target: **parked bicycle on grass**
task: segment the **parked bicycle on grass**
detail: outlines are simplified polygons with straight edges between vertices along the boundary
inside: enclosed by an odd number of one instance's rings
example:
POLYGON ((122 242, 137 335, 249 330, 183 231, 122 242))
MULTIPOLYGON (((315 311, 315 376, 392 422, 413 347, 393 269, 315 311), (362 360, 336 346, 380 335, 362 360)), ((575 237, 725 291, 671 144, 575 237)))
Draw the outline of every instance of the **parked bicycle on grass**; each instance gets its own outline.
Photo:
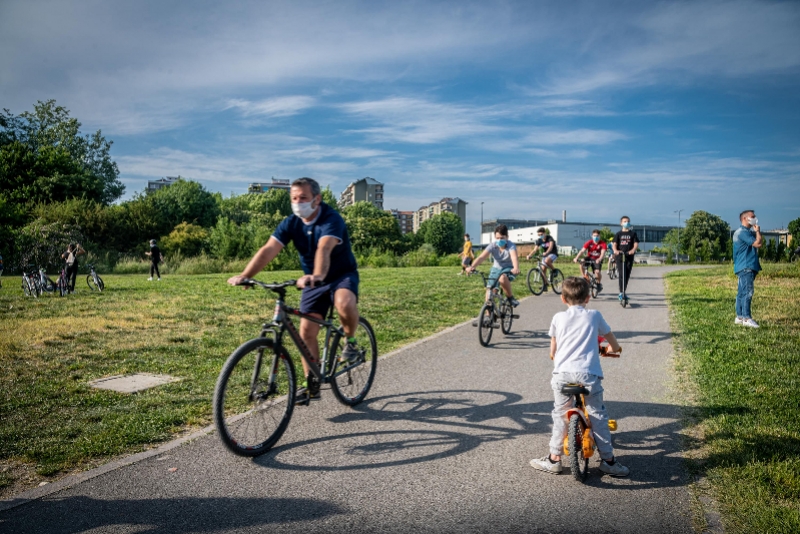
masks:
POLYGON ((263 325, 260 336, 244 343, 234 351, 223 366, 215 388, 213 406, 215 424, 221 439, 226 447, 235 454, 243 456, 256 456, 267 452, 280 438, 289 424, 296 402, 308 404, 310 397, 298 389, 294 365, 283 342, 286 333, 299 352, 302 361, 317 384, 329 384, 337 400, 346 405, 353 406, 363 401, 370 389, 375 376, 378 356, 376 338, 371 326, 365 318, 359 317, 356 332, 350 337, 342 327, 334 324, 333 308, 328 313, 326 320, 287 306, 285 302, 287 288, 298 284, 295 280, 269 284, 242 277, 237 284, 250 287, 258 286, 278 294, 272 321, 263 325), (311 322, 324 330, 321 361, 312 354, 292 320, 292 315, 311 322), (354 352, 346 350, 352 346, 358 347, 354 352))
POLYGON ((92 291, 96 290, 101 293, 104 289, 104 283, 101 277, 97 273, 93 264, 89 264, 90 273, 87 275, 86 280, 87 284, 92 291))
POLYGON ((24 295, 36 298, 41 295, 42 289, 38 279, 38 275, 33 265, 30 265, 22 271, 22 288, 24 295))

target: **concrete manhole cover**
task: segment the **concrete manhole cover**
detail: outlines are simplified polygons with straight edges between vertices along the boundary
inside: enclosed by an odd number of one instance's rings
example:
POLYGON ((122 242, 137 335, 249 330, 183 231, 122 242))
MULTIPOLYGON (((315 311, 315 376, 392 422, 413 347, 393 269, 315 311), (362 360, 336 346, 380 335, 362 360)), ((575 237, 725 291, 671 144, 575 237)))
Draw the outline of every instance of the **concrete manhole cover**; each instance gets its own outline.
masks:
POLYGON ((91 381, 89 385, 94 388, 111 390, 123 393, 133 393, 168 383, 180 381, 180 378, 173 377, 168 375, 159 375, 144 373, 138 373, 136 374, 112 376, 91 381))

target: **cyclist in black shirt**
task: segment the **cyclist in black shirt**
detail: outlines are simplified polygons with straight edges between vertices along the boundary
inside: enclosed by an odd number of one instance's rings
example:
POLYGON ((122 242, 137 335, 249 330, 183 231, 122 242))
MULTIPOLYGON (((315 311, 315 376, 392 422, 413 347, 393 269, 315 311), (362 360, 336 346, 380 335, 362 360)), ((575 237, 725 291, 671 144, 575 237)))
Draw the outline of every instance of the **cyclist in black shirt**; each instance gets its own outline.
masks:
POLYGON ((614 254, 617 259, 617 267, 619 275, 619 300, 621 301, 626 298, 626 290, 629 280, 634 260, 634 255, 638 247, 639 241, 638 236, 635 231, 630 229, 630 218, 624 215, 620 221, 622 230, 616 233, 612 245, 614 254))

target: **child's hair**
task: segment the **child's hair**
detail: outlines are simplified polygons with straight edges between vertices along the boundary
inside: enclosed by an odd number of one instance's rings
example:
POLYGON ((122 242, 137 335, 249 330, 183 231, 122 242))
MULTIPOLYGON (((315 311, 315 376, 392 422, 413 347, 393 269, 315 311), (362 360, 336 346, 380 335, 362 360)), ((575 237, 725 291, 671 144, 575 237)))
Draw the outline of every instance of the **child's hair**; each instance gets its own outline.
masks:
POLYGON ((620 222, 626 219, 629 221, 630 221, 630 219, 627 215, 623 215, 620 220, 620 222))
POLYGON ((508 236, 508 229, 506 225, 504 224, 498 224, 495 229, 495 233, 504 236, 508 236))
POLYGON ((570 305, 582 304, 586 302, 590 292, 590 288, 588 283, 584 278, 571 276, 565 279, 563 283, 562 292, 565 301, 570 305))

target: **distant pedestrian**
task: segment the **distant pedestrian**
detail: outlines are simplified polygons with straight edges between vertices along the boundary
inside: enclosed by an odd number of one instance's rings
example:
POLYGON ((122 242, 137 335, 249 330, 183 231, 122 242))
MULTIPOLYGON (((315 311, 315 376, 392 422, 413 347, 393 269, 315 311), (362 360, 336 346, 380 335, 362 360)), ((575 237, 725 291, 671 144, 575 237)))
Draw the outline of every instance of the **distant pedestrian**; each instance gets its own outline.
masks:
POLYGON ((66 277, 69 293, 75 293, 75 286, 78 268, 78 261, 77 257, 80 255, 86 254, 86 251, 82 248, 80 244, 69 244, 66 252, 62 253, 62 259, 64 259, 66 263, 66 277))
POLYGON ((733 249, 734 271, 738 278, 738 288, 736 300, 736 316, 735 323, 754 328, 760 327, 751 317, 751 302, 754 292, 754 280, 761 268, 757 249, 762 246, 763 241, 758 220, 753 210, 746 210, 740 213, 740 226, 733 235, 733 249))
POLYGON ((471 266, 474 259, 474 255, 470 238, 469 234, 464 234, 464 241, 463 250, 461 254, 460 254, 462 258, 461 262, 462 270, 460 275, 465 275, 467 268, 471 266))
POLYGON ((144 253, 150 257, 151 262, 150 269, 150 276, 147 281, 153 281, 153 274, 156 274, 158 282, 161 280, 160 277, 159 265, 163 260, 163 256, 157 244, 155 239, 150 239, 150 251, 144 253))

